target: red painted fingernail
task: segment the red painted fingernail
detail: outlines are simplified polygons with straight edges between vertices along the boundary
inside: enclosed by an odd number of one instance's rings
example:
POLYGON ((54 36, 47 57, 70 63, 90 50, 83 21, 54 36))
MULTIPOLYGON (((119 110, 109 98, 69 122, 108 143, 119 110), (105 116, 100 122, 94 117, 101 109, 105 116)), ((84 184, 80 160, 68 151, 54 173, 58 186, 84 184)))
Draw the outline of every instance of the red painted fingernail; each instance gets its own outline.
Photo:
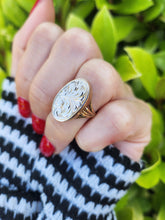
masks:
POLYGON ((36 1, 32 9, 31 10, 30 15, 32 13, 38 4, 41 0, 36 0, 36 1))
POLYGON ((41 140, 40 146, 39 147, 41 152, 45 157, 49 157, 52 156, 55 151, 55 147, 50 143, 46 137, 47 136, 43 136, 41 140))
POLYGON ((45 120, 43 120, 39 118, 33 114, 32 115, 32 125, 35 132, 39 134, 43 134, 44 133, 45 125, 45 120))
POLYGON ((17 101, 18 103, 18 108, 21 115, 26 118, 30 116, 31 112, 30 105, 28 101, 21 97, 18 97, 17 101))

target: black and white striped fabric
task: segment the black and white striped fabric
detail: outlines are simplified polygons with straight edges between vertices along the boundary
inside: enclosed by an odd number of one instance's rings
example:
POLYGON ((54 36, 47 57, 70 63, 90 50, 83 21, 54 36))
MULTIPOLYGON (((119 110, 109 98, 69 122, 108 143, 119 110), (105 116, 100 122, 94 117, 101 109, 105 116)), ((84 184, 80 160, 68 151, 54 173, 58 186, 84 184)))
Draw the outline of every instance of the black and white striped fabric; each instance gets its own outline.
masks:
POLYGON ((141 165, 132 161, 127 157, 122 155, 117 149, 112 146, 108 146, 102 151, 95 153, 88 153, 81 151, 74 140, 62 153, 46 158, 41 154, 38 148, 41 139, 41 135, 37 135, 33 130, 31 124, 31 118, 26 119, 20 116, 18 110, 15 92, 15 83, 13 78, 4 79, 2 97, 0 101, 0 220, 10 220, 14 219, 19 220, 25 219, 49 220, 112 220, 116 218, 113 210, 117 201, 125 194, 130 186, 138 177, 141 169, 141 165))

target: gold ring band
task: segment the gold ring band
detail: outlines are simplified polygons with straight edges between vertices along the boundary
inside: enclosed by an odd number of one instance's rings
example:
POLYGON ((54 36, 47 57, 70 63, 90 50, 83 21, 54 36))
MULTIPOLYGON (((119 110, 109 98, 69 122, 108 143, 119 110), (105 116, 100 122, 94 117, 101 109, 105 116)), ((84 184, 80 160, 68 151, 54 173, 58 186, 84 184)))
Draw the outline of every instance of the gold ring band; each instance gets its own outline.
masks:
POLYGON ((58 121, 62 121, 61 122, 69 120, 73 118, 90 118, 94 117, 96 113, 94 111, 92 107, 91 102, 92 93, 91 88, 89 84, 85 79, 79 78, 74 80, 73 80, 66 84, 58 93, 54 99, 52 106, 52 114, 54 118, 58 121))

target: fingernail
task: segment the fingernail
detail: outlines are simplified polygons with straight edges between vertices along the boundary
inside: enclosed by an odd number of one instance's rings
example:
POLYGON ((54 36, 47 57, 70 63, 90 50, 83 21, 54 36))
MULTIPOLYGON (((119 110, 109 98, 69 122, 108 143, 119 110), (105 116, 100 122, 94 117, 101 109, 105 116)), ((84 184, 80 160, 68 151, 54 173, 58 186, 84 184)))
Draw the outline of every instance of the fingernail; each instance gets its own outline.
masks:
POLYGON ((41 140, 40 146, 39 147, 41 152, 45 157, 49 157, 52 156, 55 151, 55 147, 50 143, 46 137, 47 136, 43 136, 41 140))
POLYGON ((32 13, 41 0, 36 0, 36 1, 33 7, 30 12, 30 15, 32 13))
POLYGON ((32 115, 32 125, 35 132, 39 134, 43 134, 44 133, 45 125, 45 120, 43 120, 39 118, 33 114, 32 115))
POLYGON ((18 103, 18 108, 21 115, 26 118, 30 116, 31 112, 30 105, 28 101, 21 97, 18 97, 17 101, 18 103))

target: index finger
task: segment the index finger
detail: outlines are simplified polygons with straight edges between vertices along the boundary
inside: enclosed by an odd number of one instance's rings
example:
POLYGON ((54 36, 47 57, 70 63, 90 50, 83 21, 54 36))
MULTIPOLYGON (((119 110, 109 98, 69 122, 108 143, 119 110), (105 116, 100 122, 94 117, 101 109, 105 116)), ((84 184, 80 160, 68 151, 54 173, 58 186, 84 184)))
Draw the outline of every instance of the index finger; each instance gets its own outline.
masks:
POLYGON ((22 27, 17 33, 14 38, 12 52, 12 60, 11 75, 15 77, 16 73, 19 61, 21 58, 26 47, 28 41, 31 35, 35 29, 38 25, 44 22, 54 22, 55 20, 55 12, 53 2, 52 0, 37 0, 35 5, 35 9, 34 6, 30 14, 30 15, 22 27))

